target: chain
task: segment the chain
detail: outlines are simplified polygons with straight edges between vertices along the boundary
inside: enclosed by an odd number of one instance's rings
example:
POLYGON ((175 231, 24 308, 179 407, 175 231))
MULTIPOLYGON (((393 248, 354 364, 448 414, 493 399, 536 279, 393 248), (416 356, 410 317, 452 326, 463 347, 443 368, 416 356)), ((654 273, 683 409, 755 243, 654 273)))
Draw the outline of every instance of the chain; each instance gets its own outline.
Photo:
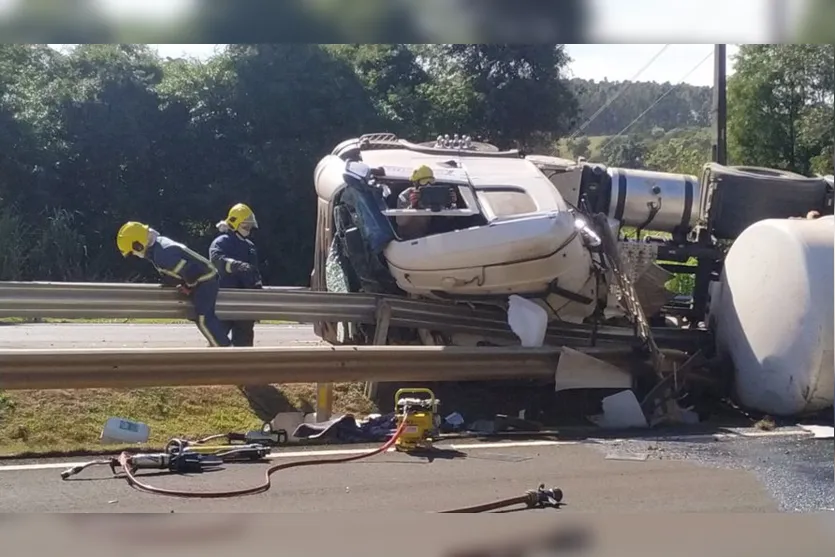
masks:
POLYGON ((653 368, 660 377, 663 373, 664 356, 660 351, 653 337, 648 321, 638 298, 637 293, 617 247, 617 242, 610 227, 606 221, 605 216, 601 214, 594 218, 599 227, 603 250, 617 283, 620 294, 621 302, 625 307, 628 317, 635 327, 636 333, 643 345, 649 350, 652 360, 653 368))

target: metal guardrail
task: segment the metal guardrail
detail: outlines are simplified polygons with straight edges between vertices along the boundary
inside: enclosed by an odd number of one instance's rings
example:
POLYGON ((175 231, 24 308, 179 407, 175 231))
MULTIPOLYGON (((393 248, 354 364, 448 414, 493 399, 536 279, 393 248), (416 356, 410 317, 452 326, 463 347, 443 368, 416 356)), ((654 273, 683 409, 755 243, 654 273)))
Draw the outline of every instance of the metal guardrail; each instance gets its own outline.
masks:
MULTIPOLYGON (((151 284, 77 283, 0 282, 0 317, 89 319, 112 318, 188 319, 191 315, 191 305, 175 289, 151 284)), ((374 296, 357 296, 344 298, 328 293, 321 293, 299 288, 266 288, 262 290, 245 290, 223 289, 218 297, 217 312, 222 319, 280 320, 310 322, 326 319, 341 320, 373 318, 374 296)))
MULTIPOLYGON (((409 300, 379 295, 318 292, 304 289, 268 287, 262 290, 221 290, 217 305, 218 316, 224 319, 255 320, 284 320, 305 323, 324 321, 376 324, 377 307, 384 302, 391 306, 391 327, 423 328, 450 333, 468 333, 516 342, 517 338, 508 326, 505 313, 500 310, 472 309, 469 305, 409 300)), ((172 288, 143 284, 0 282, 0 317, 59 318, 131 318, 188 319, 191 309, 187 301, 172 288)), ((545 340, 550 345, 589 346, 594 331, 592 326, 561 323, 550 326, 545 340)), ((660 328, 652 330, 658 345, 664 348, 690 350, 705 342, 706 332, 660 328)), ((631 341, 634 335, 630 328, 601 326, 593 335, 600 344, 621 344, 631 341)))
POLYGON ((555 348, 492 347, 482 348, 416 346, 373 346, 341 347, 212 348, 60 350, 0 350, 0 390, 115 388, 132 388, 169 386, 336 382, 370 380, 379 381, 455 381, 536 378, 554 378, 560 351, 555 348))

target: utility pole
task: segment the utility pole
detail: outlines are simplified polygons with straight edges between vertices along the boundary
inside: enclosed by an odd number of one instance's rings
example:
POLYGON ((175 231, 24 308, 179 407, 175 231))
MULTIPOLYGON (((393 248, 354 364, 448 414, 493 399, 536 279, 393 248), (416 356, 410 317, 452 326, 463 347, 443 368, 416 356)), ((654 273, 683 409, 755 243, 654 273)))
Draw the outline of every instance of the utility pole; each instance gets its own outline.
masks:
POLYGON ((716 44, 714 54, 714 79, 713 102, 713 125, 714 135, 712 149, 712 160, 718 164, 727 165, 727 157, 726 125, 727 117, 726 88, 726 44, 716 44))

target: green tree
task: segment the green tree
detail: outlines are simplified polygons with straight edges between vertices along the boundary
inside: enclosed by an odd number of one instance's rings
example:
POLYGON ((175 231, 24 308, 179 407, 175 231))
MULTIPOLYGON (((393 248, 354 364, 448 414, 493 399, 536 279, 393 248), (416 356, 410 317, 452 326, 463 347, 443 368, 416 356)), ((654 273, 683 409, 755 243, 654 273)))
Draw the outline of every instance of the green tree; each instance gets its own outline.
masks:
POLYGON ((603 164, 609 166, 636 169, 641 169, 645 167, 646 145, 632 136, 621 136, 610 139, 601 149, 601 157, 603 164))
POLYGON ((484 138, 502 147, 518 146, 523 147, 559 138, 573 125, 577 112, 576 98, 561 74, 569 61, 563 45, 459 44, 438 45, 426 53, 431 71, 437 82, 430 95, 432 99, 441 99, 449 95, 458 107, 466 107, 466 120, 459 123, 469 125, 460 132, 484 138))
POLYGON ((591 143, 589 138, 585 136, 579 136, 581 137, 567 141, 567 147, 572 156, 575 160, 579 157, 589 158, 590 154, 590 147, 591 143))
POLYGON ((709 132, 701 129, 690 134, 676 137, 662 138, 650 147, 645 158, 646 169, 668 172, 680 173, 699 176, 703 165, 710 160, 712 141, 709 132))
POLYGON ((599 114, 580 131, 587 135, 615 135, 632 123, 630 133, 652 133, 655 128, 663 132, 678 128, 708 127, 711 122, 712 87, 690 85, 685 83, 673 85, 669 83, 616 81, 598 81, 575 78, 570 81, 570 86, 577 96, 582 117, 588 119, 607 103, 606 109, 599 114), (643 118, 638 117, 658 101, 643 118))
POLYGON ((427 139, 434 130, 430 129, 428 119, 431 106, 425 92, 431 85, 429 74, 419 65, 417 53, 406 44, 345 44, 341 45, 328 45, 327 49, 337 57, 346 61, 352 66, 365 87, 379 114, 386 120, 389 130, 407 137, 427 139))
POLYGON ((825 167, 822 163, 826 155, 831 155, 835 138, 835 128, 832 124, 833 102, 833 85, 835 81, 835 45, 742 45, 736 61, 735 72, 728 82, 728 133, 730 157, 734 163, 780 168, 806 174, 814 172, 813 161, 818 168, 825 167))

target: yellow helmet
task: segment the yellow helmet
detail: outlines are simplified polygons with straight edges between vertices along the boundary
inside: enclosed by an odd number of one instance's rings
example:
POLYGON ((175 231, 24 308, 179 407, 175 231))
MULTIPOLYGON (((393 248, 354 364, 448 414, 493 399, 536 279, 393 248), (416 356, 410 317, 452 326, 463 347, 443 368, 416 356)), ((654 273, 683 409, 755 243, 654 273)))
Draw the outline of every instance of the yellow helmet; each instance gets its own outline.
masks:
POLYGON ((434 182, 434 174, 431 168, 425 165, 421 165, 421 166, 415 169, 412 174, 410 180, 415 183, 419 185, 425 185, 430 184, 434 182))
POLYGON ((119 250, 125 258, 132 253, 144 254, 148 245, 150 230, 149 225, 137 222, 131 221, 124 224, 118 232, 116 242, 119 250))
POLYGON ((253 210, 247 205, 239 202, 230 209, 225 220, 226 224, 234 231, 237 231, 239 226, 242 224, 250 224, 252 228, 259 228, 253 210))

